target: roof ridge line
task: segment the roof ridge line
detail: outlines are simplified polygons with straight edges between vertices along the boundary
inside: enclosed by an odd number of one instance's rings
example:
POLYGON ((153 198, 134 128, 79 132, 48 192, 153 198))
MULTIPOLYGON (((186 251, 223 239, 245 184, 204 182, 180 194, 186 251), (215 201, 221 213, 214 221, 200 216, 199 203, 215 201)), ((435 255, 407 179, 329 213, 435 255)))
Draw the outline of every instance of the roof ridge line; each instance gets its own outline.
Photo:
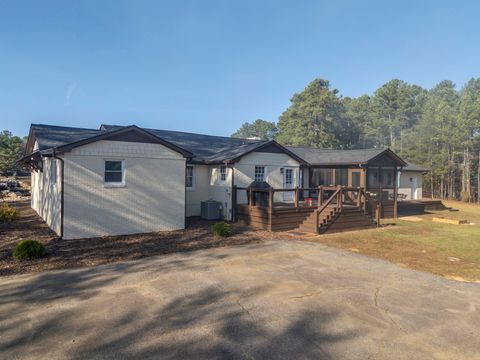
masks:
POLYGON ((69 129, 87 130, 90 131, 101 131, 103 130, 93 128, 75 127, 71 126, 55 125, 50 125, 38 123, 32 123, 31 126, 44 127, 53 127, 69 129))
MULTIPOLYGON (((155 129, 137 126, 147 131, 166 131, 170 132, 186 134, 191 135, 196 135, 212 137, 217 138, 221 138, 231 140, 241 141, 262 142, 271 141, 269 140, 259 140, 243 138, 239 138, 233 137, 223 136, 207 134, 191 132, 163 129, 155 129)), ((101 124, 101 126, 106 126, 125 127, 129 125, 117 125, 105 124, 101 124)))

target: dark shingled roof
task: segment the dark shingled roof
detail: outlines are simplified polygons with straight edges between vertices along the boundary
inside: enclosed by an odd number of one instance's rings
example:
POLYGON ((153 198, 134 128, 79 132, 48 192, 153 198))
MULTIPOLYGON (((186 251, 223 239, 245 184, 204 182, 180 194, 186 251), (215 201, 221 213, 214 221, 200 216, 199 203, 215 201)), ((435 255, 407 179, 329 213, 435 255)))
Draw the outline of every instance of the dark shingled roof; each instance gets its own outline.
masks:
POLYGON ((91 129, 68 127, 37 124, 31 124, 31 130, 35 134, 35 138, 38 143, 40 151, 43 151, 82 140, 101 134, 103 132, 98 129, 91 129))
MULTIPOLYGON (((151 129, 144 129, 154 135, 189 151, 196 156, 192 159, 195 162, 204 162, 211 163, 220 162, 233 159, 266 143, 266 141, 250 140, 226 137, 206 135, 175 131, 151 129)), ((102 125, 101 129, 109 131, 117 130, 123 126, 115 125, 102 125)))
POLYGON ((350 150, 337 150, 313 148, 301 147, 286 147, 291 151, 312 165, 337 165, 360 164, 364 164, 384 152, 387 149, 372 149, 350 150))
POLYGON ((428 169, 423 167, 412 163, 411 162, 407 162, 407 166, 403 167, 402 171, 420 172, 427 172, 430 170, 428 169))
MULTIPOLYGON (((192 161, 200 163, 215 163, 236 158, 268 142, 267 141, 249 140, 225 137, 198 134, 174 131, 150 129, 142 129, 162 139, 194 154, 192 161)), ((32 124, 31 129, 39 146, 39 151, 44 151, 83 140, 109 132, 115 131, 125 127, 124 126, 110 125, 102 125, 100 129, 89 129, 68 127, 37 124, 32 124)))
MULTIPOLYGON (((179 148, 187 151, 194 155, 191 160, 196 163, 219 163, 234 160, 264 145, 268 145, 269 141, 242 139, 174 131, 141 128, 140 130, 145 131, 179 148)), ((53 148, 57 148, 107 133, 119 130, 127 126, 111 125, 103 125, 98 129, 89 129, 48 125, 32 124, 31 131, 39 145, 39 150, 44 153, 53 148)), ((286 151, 291 156, 302 162, 302 159, 312 165, 334 165, 363 164, 383 153, 387 149, 341 150, 334 150, 300 147, 285 147, 286 151)), ((29 149, 34 148, 31 143, 29 149)))

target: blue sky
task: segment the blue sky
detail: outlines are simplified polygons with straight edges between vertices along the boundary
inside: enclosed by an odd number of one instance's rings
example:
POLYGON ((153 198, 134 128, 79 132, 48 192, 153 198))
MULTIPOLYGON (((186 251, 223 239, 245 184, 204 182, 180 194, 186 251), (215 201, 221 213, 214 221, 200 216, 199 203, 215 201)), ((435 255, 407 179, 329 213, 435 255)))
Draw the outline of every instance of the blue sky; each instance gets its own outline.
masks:
POLYGON ((316 77, 326 78, 345 96, 356 96, 373 91, 388 80, 398 78, 429 88, 444 79, 450 79, 460 86, 470 78, 480 76, 480 25, 478 18, 480 3, 476 1, 244 1, 99 1, 36 1, 2 1, 0 7, 0 129, 8 129, 18 135, 26 135, 31 122, 97 128, 101 123, 120 124, 136 124, 140 126, 224 135, 230 135, 244 122, 262 118, 274 122, 287 107, 292 94, 301 90, 316 77))

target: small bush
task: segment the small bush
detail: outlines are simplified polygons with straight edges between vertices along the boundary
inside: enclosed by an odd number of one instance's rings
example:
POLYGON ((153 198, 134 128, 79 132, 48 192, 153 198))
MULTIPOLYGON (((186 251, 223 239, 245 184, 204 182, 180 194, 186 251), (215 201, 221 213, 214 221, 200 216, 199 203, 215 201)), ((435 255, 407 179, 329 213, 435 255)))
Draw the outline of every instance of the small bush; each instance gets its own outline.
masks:
POLYGON ((218 222, 213 225, 213 233, 218 236, 227 237, 231 235, 231 228, 229 224, 223 221, 219 222, 218 222))
POLYGON ((13 254, 14 257, 19 260, 32 259, 36 259, 41 257, 45 254, 46 250, 43 244, 37 241, 33 240, 22 240, 17 244, 13 254))
POLYGON ((15 208, 7 204, 0 204, 0 221, 12 221, 18 219, 19 215, 19 211, 15 208))

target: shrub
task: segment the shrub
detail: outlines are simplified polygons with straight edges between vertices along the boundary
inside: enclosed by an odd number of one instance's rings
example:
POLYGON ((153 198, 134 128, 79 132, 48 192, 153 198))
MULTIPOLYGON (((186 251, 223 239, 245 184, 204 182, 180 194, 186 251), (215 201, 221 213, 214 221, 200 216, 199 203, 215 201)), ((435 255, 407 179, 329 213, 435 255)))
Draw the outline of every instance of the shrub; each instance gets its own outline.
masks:
POLYGON ((231 235, 231 228, 229 224, 223 221, 219 222, 218 222, 213 225, 213 233, 218 236, 226 237, 231 235))
POLYGON ((10 221, 18 219, 19 215, 19 211, 15 208, 7 204, 0 204, 0 221, 10 221))
POLYGON ((37 241, 33 240, 22 240, 17 244, 13 254, 14 257, 19 260, 31 259, 35 259, 39 258, 45 254, 46 250, 43 244, 37 241))

